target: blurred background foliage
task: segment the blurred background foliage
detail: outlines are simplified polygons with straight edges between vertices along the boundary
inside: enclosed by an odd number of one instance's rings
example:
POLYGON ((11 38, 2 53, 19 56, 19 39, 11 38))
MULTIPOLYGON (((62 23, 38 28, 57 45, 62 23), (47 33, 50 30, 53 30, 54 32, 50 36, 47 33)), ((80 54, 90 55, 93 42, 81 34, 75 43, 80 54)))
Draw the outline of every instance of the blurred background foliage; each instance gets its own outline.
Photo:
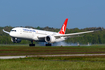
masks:
MULTIPOLYGON (((103 27, 102 29, 104 30, 100 31, 97 31, 93 33, 84 34, 80 35, 78 35, 75 37, 76 36, 72 37, 71 37, 64 41, 67 43, 78 43, 76 42, 83 44, 91 43, 92 44, 105 44, 105 30, 103 27)), ((7 34, 3 32, 3 29, 5 29, 5 30, 10 32, 13 27, 9 26, 4 26, 6 27, 0 27, 0 44, 13 44, 11 41, 11 37, 7 34)), ((100 28, 101 27, 89 27, 91 28, 77 29, 79 28, 68 29, 67 27, 66 32, 67 33, 73 33, 87 31, 96 30, 100 28)), ((28 28, 33 28, 37 29, 50 31, 59 32, 60 29, 56 28, 48 27, 48 26, 43 28, 38 26, 39 27, 24 26, 28 28)), ((20 44, 27 44, 31 42, 27 40, 22 40, 20 44)))

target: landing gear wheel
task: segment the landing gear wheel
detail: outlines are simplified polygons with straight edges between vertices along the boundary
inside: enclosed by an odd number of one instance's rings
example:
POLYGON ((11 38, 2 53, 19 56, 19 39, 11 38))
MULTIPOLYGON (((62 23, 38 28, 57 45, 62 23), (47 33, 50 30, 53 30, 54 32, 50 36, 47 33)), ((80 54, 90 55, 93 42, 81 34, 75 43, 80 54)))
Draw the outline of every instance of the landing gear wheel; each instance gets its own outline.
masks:
POLYGON ((29 46, 35 46, 35 44, 29 44, 29 46))
POLYGON ((35 46, 35 43, 34 45, 32 40, 31 42, 33 44, 29 44, 29 46, 35 46))
POLYGON ((46 44, 46 46, 53 46, 50 44, 46 44))

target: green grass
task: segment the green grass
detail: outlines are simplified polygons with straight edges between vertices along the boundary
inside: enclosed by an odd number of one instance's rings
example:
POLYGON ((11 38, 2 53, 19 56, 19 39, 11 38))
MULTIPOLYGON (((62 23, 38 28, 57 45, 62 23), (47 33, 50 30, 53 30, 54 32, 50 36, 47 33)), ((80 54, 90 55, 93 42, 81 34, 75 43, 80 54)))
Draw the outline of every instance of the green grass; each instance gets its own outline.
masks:
MULTIPOLYGON (((84 57, 80 56, 82 57, 36 57, 30 58, 30 57, 22 59, 12 59, 0 60, 0 70, 105 70, 105 56, 88 56, 84 57)), ((88 54, 98 53, 96 54, 101 53, 105 53, 105 46, 74 46, 58 47, 36 47, 20 46, 0 46, 0 55, 4 56, 9 55, 38 55, 42 54, 40 55, 53 54, 79 54, 77 53, 82 54, 87 54, 90 53, 88 54)))
POLYGON ((103 57, 94 57, 96 58, 90 57, 92 58, 87 57, 83 58, 85 57, 81 57, 69 58, 68 60, 64 60, 65 58, 63 60, 59 60, 64 57, 60 57, 58 58, 44 58, 46 59, 42 58, 32 58, 18 59, 3 60, 0 60, 0 70, 78 70, 76 69, 81 70, 104 70, 105 68, 105 58, 103 57))

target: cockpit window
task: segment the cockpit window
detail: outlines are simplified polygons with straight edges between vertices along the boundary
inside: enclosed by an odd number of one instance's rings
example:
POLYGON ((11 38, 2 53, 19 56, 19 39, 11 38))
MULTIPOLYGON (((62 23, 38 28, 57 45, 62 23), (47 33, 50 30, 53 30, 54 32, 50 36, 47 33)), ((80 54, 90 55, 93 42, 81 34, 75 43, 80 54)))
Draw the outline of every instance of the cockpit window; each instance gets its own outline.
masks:
POLYGON ((12 32, 16 32, 16 30, 11 30, 12 32))

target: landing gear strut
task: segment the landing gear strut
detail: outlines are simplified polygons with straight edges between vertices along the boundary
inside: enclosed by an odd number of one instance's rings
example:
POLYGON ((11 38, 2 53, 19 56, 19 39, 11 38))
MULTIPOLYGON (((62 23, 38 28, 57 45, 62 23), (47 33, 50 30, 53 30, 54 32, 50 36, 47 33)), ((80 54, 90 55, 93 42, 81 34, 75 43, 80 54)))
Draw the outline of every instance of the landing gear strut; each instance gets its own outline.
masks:
POLYGON ((30 45, 29 43, 29 46, 35 46, 35 43, 34 45, 32 40, 30 45))
POLYGON ((47 46, 53 46, 49 43, 47 44, 45 45, 47 46))

